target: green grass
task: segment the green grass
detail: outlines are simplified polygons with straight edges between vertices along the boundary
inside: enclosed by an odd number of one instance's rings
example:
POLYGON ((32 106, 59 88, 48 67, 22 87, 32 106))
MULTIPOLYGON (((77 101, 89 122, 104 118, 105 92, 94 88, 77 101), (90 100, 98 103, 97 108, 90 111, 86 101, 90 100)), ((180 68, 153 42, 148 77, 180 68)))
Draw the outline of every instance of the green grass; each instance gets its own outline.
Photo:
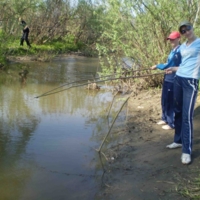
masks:
MULTIPOLYGON (((72 36, 66 36, 65 38, 61 39, 55 39, 49 42, 47 42, 43 44, 35 44, 31 42, 31 38, 30 37, 31 48, 28 48, 28 47, 25 41, 23 46, 20 46, 20 38, 18 39, 14 38, 10 38, 5 42, 3 43, 3 47, 4 51, 0 54, 16 56, 31 55, 37 54, 42 52, 44 53, 48 53, 57 54, 71 52, 71 51, 75 52, 79 50, 79 49, 83 47, 83 44, 80 43, 76 44, 74 42, 74 37, 72 36)), ((5 40, 2 35, 1 41, 3 41, 5 40)))
POLYGON ((196 178, 191 181, 188 180, 187 182, 184 182, 184 187, 183 184, 181 188, 177 190, 181 195, 190 199, 191 200, 199 200, 200 198, 200 177, 199 177, 197 178, 196 178))

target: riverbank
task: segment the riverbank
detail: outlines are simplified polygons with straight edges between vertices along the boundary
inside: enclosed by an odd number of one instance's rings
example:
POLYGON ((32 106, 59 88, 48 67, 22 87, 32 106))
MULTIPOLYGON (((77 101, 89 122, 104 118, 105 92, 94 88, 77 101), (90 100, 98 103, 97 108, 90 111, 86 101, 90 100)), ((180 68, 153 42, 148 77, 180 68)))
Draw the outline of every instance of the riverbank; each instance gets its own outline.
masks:
POLYGON ((103 179, 104 184, 105 184, 101 194, 96 198, 119 200, 123 199, 140 200, 151 200, 160 199, 164 200, 175 199, 177 200, 190 199, 196 194, 192 191, 196 186, 194 182, 199 176, 200 150, 199 146, 200 138, 199 129, 200 131, 200 96, 198 97, 194 115, 194 146, 191 164, 187 166, 182 164, 180 159, 181 155, 181 148, 172 150, 166 149, 166 145, 171 143, 173 140, 174 130, 164 130, 158 125, 156 123, 160 118, 161 109, 160 104, 160 97, 161 91, 157 90, 157 91, 142 92, 129 100, 128 107, 128 117, 126 125, 127 130, 116 134, 120 142, 104 152, 107 156, 112 158, 110 161, 103 179))
POLYGON ((50 53, 50 54, 43 52, 45 53, 42 53, 34 55, 15 56, 7 56, 7 60, 10 62, 29 62, 34 61, 49 62, 51 60, 59 59, 60 58, 72 56, 74 57, 79 56, 77 57, 82 56, 84 56, 82 52, 70 52, 66 54, 60 54, 58 55, 50 53))

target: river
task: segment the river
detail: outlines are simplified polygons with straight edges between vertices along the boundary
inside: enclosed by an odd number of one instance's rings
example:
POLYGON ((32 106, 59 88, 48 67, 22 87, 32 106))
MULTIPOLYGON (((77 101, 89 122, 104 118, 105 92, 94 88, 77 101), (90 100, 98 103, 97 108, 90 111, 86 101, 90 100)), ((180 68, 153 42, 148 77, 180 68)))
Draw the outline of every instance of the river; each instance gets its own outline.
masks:
POLYGON ((98 199, 98 194, 101 190, 102 186, 102 168, 97 151, 103 139, 108 131, 107 112, 113 97, 111 91, 107 90, 100 91, 92 90, 87 90, 85 86, 73 88, 58 93, 38 98, 34 98, 57 87, 61 89, 66 89, 67 87, 59 87, 67 83, 94 77, 99 66, 97 58, 71 57, 67 56, 59 58, 50 63, 33 62, 11 63, 9 69, 0 73, 0 92, 1 96, 0 101, 0 124, 0 199, 5 200, 80 200, 98 199), (29 71, 26 82, 20 79, 19 72, 25 69, 29 71))

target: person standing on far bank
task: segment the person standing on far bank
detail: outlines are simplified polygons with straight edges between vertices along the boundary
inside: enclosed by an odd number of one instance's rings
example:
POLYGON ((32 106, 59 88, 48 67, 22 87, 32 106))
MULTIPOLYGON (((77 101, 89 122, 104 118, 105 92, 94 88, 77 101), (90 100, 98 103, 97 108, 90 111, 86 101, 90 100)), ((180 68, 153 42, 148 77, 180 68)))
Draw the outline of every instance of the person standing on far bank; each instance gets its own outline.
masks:
POLYGON ((193 142, 193 118, 194 108, 198 92, 198 88, 200 76, 200 39, 195 36, 193 29, 193 25, 187 21, 182 21, 179 26, 179 32, 186 38, 186 42, 183 43, 180 47, 180 52, 182 57, 182 61, 179 67, 172 67, 167 69, 166 72, 168 74, 176 71, 176 75, 174 81, 174 100, 175 122, 175 129, 174 142, 171 144, 166 146, 167 148, 172 149, 182 147, 181 163, 186 164, 191 163, 191 159, 193 142))
POLYGON ((24 40, 25 40, 29 48, 30 47, 31 47, 28 37, 29 35, 29 27, 27 26, 25 21, 23 20, 22 19, 21 23, 23 27, 23 34, 20 41, 20 45, 23 46, 24 40))
MULTIPOLYGON (((170 74, 165 74, 164 77, 162 89, 161 102, 162 112, 162 116, 161 121, 157 122, 158 125, 163 125, 162 128, 166 130, 173 129, 174 129, 174 116, 173 97, 173 84, 174 80, 175 72, 170 74)), ((170 67, 177 66, 181 63, 181 57, 179 49, 180 47, 180 33, 176 31, 173 31, 167 38, 167 39, 170 43, 172 49, 168 57, 167 63, 155 65, 151 67, 152 70, 157 69, 164 70, 170 67)))

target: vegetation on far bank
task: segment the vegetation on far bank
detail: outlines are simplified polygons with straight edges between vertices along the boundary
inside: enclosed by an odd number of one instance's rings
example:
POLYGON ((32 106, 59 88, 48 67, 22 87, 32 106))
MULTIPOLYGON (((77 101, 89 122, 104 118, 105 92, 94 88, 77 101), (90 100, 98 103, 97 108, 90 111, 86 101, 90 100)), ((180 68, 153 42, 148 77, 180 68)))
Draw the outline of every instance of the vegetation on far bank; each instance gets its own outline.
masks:
MULTIPOLYGON (((50 41, 52 42, 46 42, 48 43, 37 45, 39 44, 31 44, 31 48, 29 48, 26 44, 26 43, 22 46, 19 45, 19 40, 14 39, 12 40, 13 41, 9 40, 9 43, 4 50, 3 56, 1 56, 5 58, 8 56, 29 56, 34 55, 37 57, 41 57, 41 60, 45 61, 49 61, 55 56, 59 54, 74 52, 79 52, 83 45, 81 42, 76 44, 74 44, 74 39, 72 35, 71 37, 69 37, 57 40, 57 39, 50 41)), ((87 56, 86 51, 85 54, 82 54, 87 56)))

